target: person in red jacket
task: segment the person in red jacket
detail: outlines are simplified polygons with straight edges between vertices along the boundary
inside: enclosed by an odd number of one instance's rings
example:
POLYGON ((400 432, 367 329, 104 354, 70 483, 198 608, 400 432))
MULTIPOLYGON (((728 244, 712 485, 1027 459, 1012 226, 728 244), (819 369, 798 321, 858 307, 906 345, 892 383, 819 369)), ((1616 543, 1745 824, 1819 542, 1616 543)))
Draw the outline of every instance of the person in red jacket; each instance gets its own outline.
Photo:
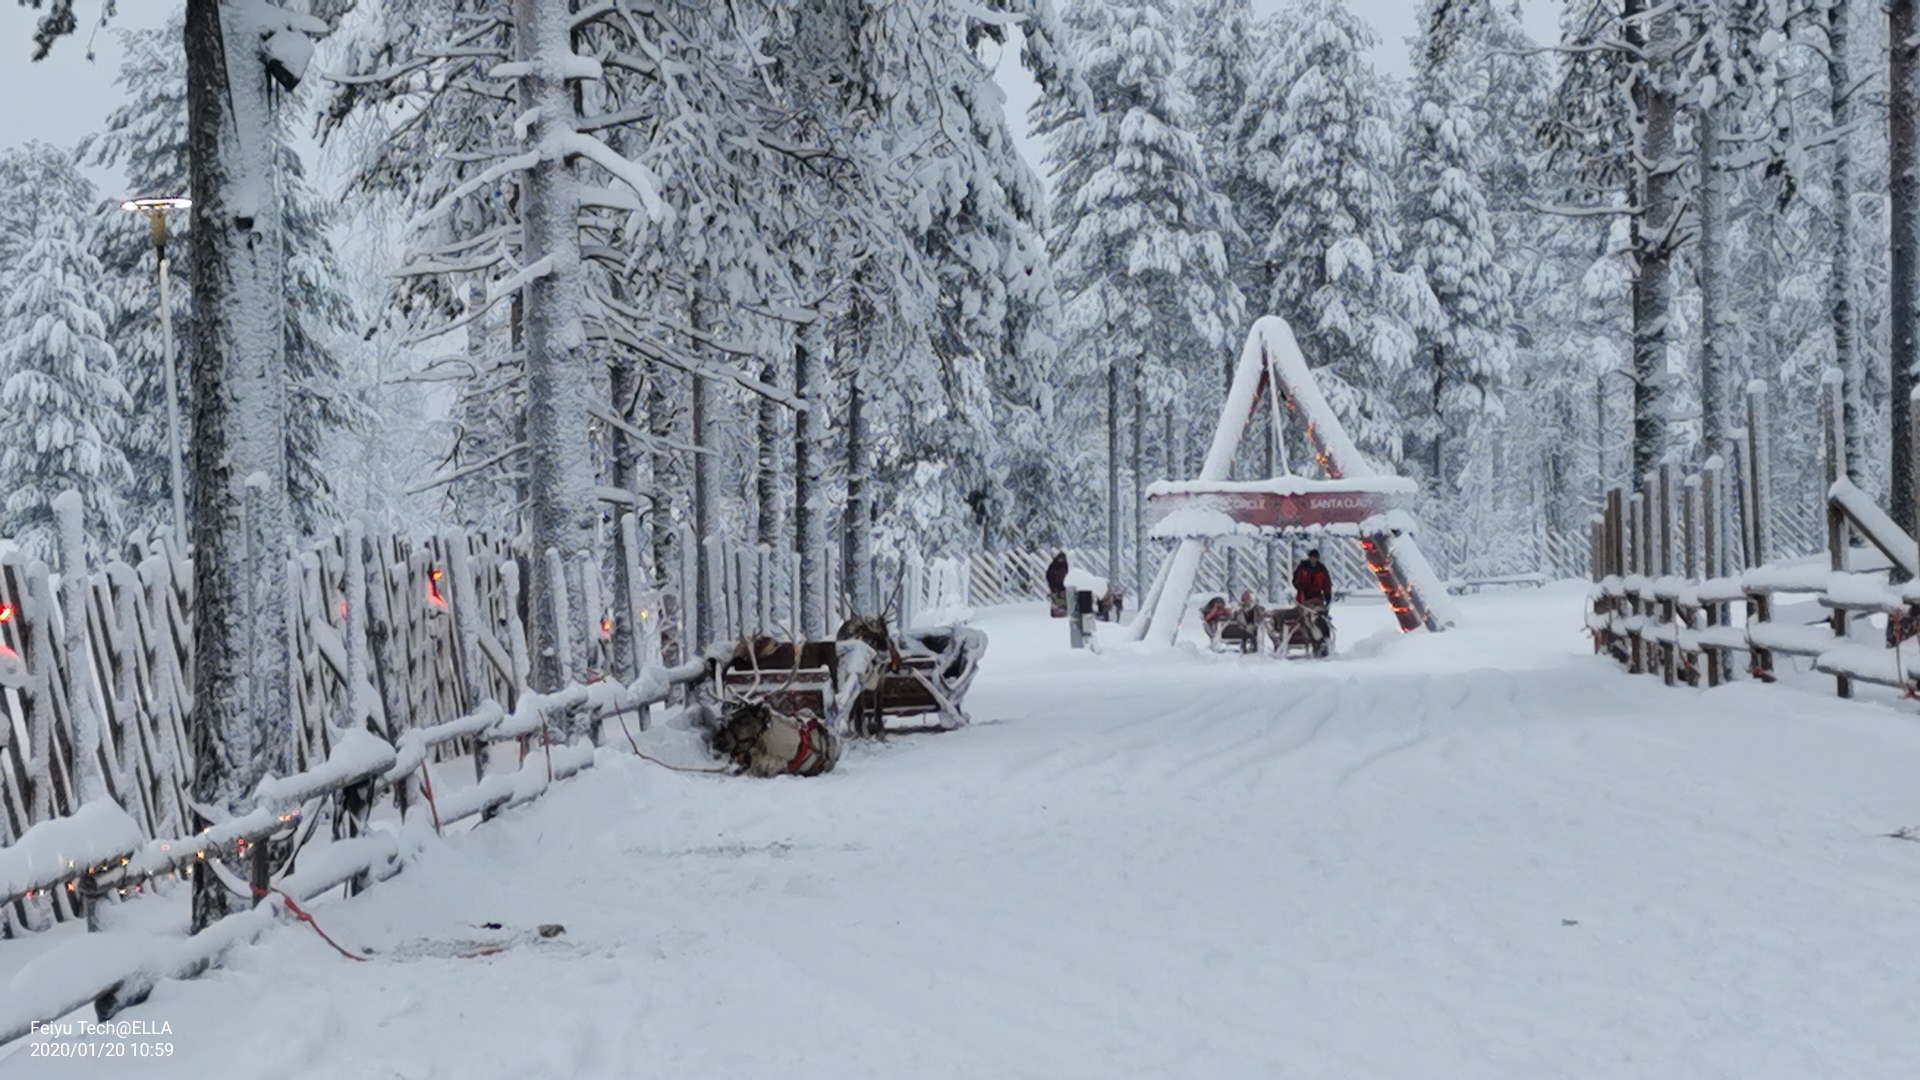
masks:
POLYGON ((1311 549, 1303 561, 1296 566, 1292 579, 1296 594, 1296 603, 1324 608, 1331 602, 1332 594, 1330 573, 1322 562, 1317 549, 1311 549))

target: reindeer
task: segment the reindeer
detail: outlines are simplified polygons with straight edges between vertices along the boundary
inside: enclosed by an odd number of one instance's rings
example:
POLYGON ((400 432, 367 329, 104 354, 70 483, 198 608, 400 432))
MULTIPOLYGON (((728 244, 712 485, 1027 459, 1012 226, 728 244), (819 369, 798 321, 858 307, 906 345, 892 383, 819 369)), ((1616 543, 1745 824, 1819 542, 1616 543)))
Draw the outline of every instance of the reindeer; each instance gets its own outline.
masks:
MULTIPOLYGON (((708 745, 717 756, 731 763, 739 774, 760 777, 783 775, 816 776, 831 771, 840 757, 840 738, 815 709, 798 704, 793 689, 801 670, 802 645, 797 639, 788 644, 764 636, 739 641, 730 660, 718 670, 715 682, 723 700, 719 714, 707 730, 708 745), (784 684, 778 690, 764 690, 760 661, 783 646, 790 648, 793 663, 784 684), (745 659, 753 672, 753 686, 743 691, 728 684, 724 672, 736 661, 745 659)), ((821 701, 831 700, 823 693, 821 701)))

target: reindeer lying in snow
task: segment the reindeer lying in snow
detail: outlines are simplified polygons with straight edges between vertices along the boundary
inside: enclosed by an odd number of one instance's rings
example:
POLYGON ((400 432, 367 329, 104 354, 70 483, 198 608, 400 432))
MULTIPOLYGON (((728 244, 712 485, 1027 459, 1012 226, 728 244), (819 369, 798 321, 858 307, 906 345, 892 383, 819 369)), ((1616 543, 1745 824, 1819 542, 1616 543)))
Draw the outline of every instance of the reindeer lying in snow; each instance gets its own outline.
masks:
POLYGON ((840 737, 823 718, 835 707, 832 669, 811 646, 763 637, 739 642, 732 650, 708 653, 720 705, 717 714, 710 711, 703 726, 710 749, 720 758, 733 764, 739 774, 760 777, 783 775, 816 776, 832 770, 840 755, 840 737), (767 687, 767 669, 788 668, 784 682, 776 688, 767 687))
POLYGON ((765 777, 781 775, 815 776, 830 772, 840 758, 840 738, 807 710, 794 717, 775 710, 764 701, 740 701, 730 703, 708 735, 709 745, 718 756, 733 763, 742 775, 765 777))

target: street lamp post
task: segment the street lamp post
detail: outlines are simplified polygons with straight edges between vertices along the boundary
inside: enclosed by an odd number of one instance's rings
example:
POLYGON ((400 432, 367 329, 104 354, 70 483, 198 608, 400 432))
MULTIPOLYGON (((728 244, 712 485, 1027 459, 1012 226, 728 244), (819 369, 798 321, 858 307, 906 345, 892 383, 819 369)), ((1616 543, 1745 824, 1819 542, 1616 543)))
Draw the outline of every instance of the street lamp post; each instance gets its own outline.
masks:
POLYGON ((142 213, 147 217, 158 262, 159 313, 163 339, 165 390, 168 416, 171 481, 175 543, 175 557, 185 557, 188 551, 184 486, 184 466, 176 375, 175 344, 172 329, 169 282, 169 260, 166 249, 166 215, 169 211, 189 208, 192 202, 184 197, 160 197, 127 200, 120 204, 123 210, 142 213))

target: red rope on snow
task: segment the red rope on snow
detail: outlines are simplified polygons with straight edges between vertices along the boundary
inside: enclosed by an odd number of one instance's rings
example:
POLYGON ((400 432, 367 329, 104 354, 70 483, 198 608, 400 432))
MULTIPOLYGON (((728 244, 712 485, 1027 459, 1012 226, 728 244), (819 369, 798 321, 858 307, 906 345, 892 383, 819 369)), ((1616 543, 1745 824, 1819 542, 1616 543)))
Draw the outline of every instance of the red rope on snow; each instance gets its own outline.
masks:
POLYGON ((328 944, 343 956, 358 962, 365 962, 367 958, 349 951, 332 939, 317 923, 310 914, 305 911, 287 894, 276 888, 265 890, 253 885, 252 889, 257 898, 265 899, 269 893, 278 895, 289 912, 299 920, 307 924, 328 944))
POLYGON ((421 766, 423 792, 429 804, 436 836, 442 835, 442 827, 431 785, 429 763, 423 758, 421 766))

